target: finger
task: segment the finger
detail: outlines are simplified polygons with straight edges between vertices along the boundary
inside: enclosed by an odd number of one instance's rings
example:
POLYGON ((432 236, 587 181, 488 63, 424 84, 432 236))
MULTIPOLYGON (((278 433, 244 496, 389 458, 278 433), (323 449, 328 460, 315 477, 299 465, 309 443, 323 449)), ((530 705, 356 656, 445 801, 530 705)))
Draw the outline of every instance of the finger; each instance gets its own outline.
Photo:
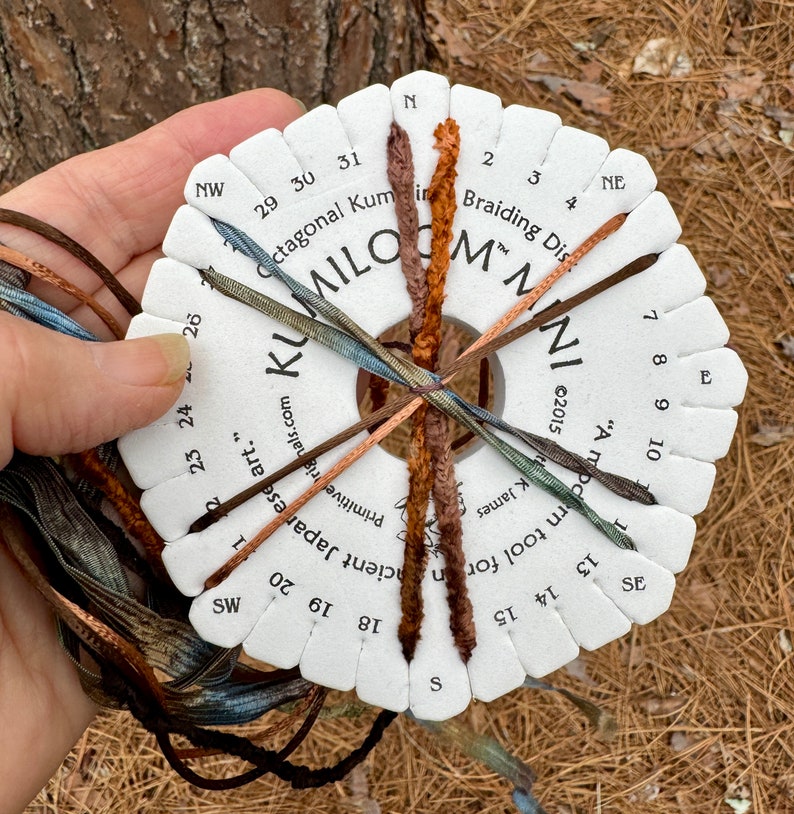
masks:
MULTIPOLYGON (((68 160, 0 197, 0 207, 19 210, 52 224, 83 244, 115 273, 133 257, 160 245, 175 209, 183 202, 183 186, 194 164, 214 153, 226 153, 240 141, 268 127, 283 128, 304 111, 297 101, 282 92, 270 89, 258 89, 186 109, 144 132, 118 144, 68 160)), ((86 291, 95 291, 98 286, 92 274, 63 252, 38 237, 8 226, 0 226, 0 239, 63 274, 86 291)))
POLYGON ((97 710, 82 690, 75 666, 59 643, 57 629, 50 610, 36 591, 25 579, 4 547, 0 544, 0 704, 0 756, 0 812, 21 812, 64 759, 65 755, 88 725, 97 710))
POLYGON ((30 454, 51 455, 84 450, 155 420, 173 404, 181 391, 189 356, 187 343, 181 335, 172 334, 108 343, 83 342, 0 312, 0 369, 4 370, 0 383, 0 468, 9 461, 15 447, 30 454))

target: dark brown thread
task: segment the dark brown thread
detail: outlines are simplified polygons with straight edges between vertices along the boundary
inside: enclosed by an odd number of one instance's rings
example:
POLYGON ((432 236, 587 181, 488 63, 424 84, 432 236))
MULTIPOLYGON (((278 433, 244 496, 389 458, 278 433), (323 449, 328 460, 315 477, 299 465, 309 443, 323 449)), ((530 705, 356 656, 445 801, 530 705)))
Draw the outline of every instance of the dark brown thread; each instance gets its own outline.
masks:
POLYGON ((122 285, 108 268, 83 246, 60 230, 32 216, 13 210, 0 208, 0 222, 19 227, 35 233, 64 249, 81 262, 96 274, 131 316, 141 313, 141 305, 129 291, 122 285))
POLYGON ((443 390, 447 387, 443 382, 439 381, 431 384, 413 386, 408 388, 409 392, 414 394, 421 395, 437 391, 443 390))
MULTIPOLYGON (((425 543, 425 527, 433 475, 430 452, 426 441, 425 422, 428 405, 424 401, 413 414, 407 460, 408 466, 408 497, 406 503, 406 531, 401 586, 401 616, 398 631, 404 657, 410 662, 413 658, 424 614, 422 586, 428 555, 425 543)), ((393 122, 387 144, 387 175, 394 191, 395 209, 400 237, 400 251, 401 265, 412 307, 409 319, 410 352, 415 363, 422 364, 415 341, 424 328, 428 295, 428 282, 418 249, 418 213, 413 193, 414 169, 410 140, 405 130, 393 122)), ((438 227, 434 224, 434 235, 438 227)))
MULTIPOLYGON (((190 526, 189 533, 197 533, 205 530, 262 491, 300 468, 313 459, 318 458, 359 434, 382 423, 405 407, 416 396, 407 393, 289 462, 283 467, 243 490, 198 518, 190 526)), ((548 307, 531 319, 497 337, 487 344, 464 357, 460 357, 438 373, 443 379, 448 380, 475 361, 482 361, 485 357, 575 308, 616 285, 650 268, 658 258, 658 254, 648 254, 636 259, 609 276, 567 299, 548 307)), ((636 497, 616 491, 620 496, 650 504, 656 502, 647 490, 636 497)), ((547 457, 554 461, 553 451, 547 457)))
MULTIPOLYGON (((394 207, 400 234, 418 234, 418 214, 414 197, 414 168, 412 152, 406 131, 393 121, 387 141, 387 176, 394 192, 394 207)), ((413 298, 415 294, 424 303, 426 292, 426 282, 417 240, 400 240, 399 249, 400 263, 403 268, 412 270, 409 292, 413 298), (411 292, 410 286, 415 286, 417 291, 411 292)), ((373 411, 376 411, 385 405, 391 382, 373 374, 369 385, 373 411)), ((409 320, 409 335, 412 342, 421 325, 424 313, 412 314, 409 320)), ((405 352, 411 353, 409 344, 405 352)))
POLYGON ((447 417, 439 410, 430 408, 426 420, 428 441, 430 446, 435 477, 433 483, 433 495, 439 531, 439 549, 445 559, 444 574, 447 591, 447 601, 450 611, 450 627, 456 647, 464 663, 468 662, 476 643, 476 635, 473 618, 473 609, 467 589, 460 505, 449 436, 447 417))
POLYGON ((394 192, 394 206, 401 238, 399 248, 401 265, 405 275, 408 292, 412 303, 421 303, 412 309, 409 319, 409 335, 412 343, 422 327, 428 288, 427 280, 418 247, 419 222, 414 192, 415 174, 411 146, 407 132, 393 121, 387 143, 387 176, 394 192))

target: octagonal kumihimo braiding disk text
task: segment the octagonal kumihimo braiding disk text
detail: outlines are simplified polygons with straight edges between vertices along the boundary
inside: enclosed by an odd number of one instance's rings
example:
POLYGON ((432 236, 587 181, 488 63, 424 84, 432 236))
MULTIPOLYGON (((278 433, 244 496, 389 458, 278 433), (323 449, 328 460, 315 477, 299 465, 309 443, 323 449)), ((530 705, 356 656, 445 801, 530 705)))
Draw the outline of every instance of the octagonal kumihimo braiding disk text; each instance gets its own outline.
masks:
POLYGON ((664 613, 693 543, 696 515, 707 505, 718 459, 727 453, 747 378, 690 252, 676 242, 681 229, 645 158, 561 123, 556 115, 515 105, 503 109, 499 97, 420 71, 312 111, 280 132, 270 129, 195 167, 186 184, 187 204, 177 211, 128 336, 179 331, 191 344, 191 365, 181 399, 163 419, 120 440, 121 454, 142 494, 143 511, 168 544, 162 558, 177 587, 193 599, 191 620, 203 638, 282 668, 298 665, 306 679, 357 694, 368 703, 438 721, 458 714, 474 698, 489 701, 574 659, 580 647, 595 649, 664 613), (473 403, 458 392, 459 372, 487 357, 493 390, 489 404, 473 403), (438 356, 441 316, 475 341, 452 363, 438 356), (398 394, 363 428, 359 401, 363 380, 398 394), (401 420, 412 428, 407 462, 377 442, 401 420), (475 440, 458 456, 451 447, 447 415, 475 440), (409 344, 374 339, 408 319, 409 344))

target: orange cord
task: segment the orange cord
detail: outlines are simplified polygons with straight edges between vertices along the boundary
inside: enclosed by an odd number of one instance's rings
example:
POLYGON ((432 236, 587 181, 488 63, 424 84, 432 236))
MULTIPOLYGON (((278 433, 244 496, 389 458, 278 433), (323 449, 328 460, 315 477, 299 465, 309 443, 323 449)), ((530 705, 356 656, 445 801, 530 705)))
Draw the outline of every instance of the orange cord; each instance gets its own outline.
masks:
POLYGON ((89 307, 104 323, 111 331, 117 339, 123 339, 125 335, 124 331, 114 317, 92 297, 44 265, 11 248, 0 245, 0 258, 13 265, 55 286, 89 307))
POLYGON ((161 557, 164 546, 164 542, 151 525, 143 513, 139 503, 124 486, 119 479, 103 462, 94 448, 82 452, 66 456, 78 475, 101 491, 118 513, 127 531, 143 545, 148 562, 162 572, 161 557))

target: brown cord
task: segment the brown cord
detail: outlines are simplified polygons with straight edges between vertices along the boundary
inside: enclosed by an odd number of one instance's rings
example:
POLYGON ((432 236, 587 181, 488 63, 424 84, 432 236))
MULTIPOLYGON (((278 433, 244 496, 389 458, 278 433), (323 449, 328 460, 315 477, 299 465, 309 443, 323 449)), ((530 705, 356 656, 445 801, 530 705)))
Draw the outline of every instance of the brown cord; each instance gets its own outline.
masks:
POLYGON ((428 413, 428 404, 424 401, 413 414, 408 455, 409 478, 409 491, 406 503, 406 531, 404 545, 404 555, 400 588, 401 608, 401 617, 398 629, 398 636, 404 656, 409 662, 413 659, 424 615, 422 585, 428 557, 428 550, 425 544, 425 529, 431 489, 434 479, 431 455, 427 440, 425 419, 428 413))
POLYGON ((109 469, 99 456, 95 448, 78 453, 65 456, 73 467, 76 474, 101 491, 118 513, 127 531, 143 545, 149 563, 154 567, 161 563, 161 558, 164 542, 151 525, 142 511, 139 503, 124 486, 114 472, 109 469))
POLYGON ((0 259, 55 286, 87 306, 103 321, 117 339, 123 339, 125 334, 122 328, 113 316, 91 296, 44 265, 11 248, 0 244, 0 259))
MULTIPOLYGON (((429 408, 425 420, 426 439, 431 455, 433 474, 432 491, 439 531, 439 549, 445 560, 445 579, 450 617, 450 627, 456 647, 464 663, 468 662, 476 643, 473 610, 466 583, 460 503, 449 436, 449 426, 446 415, 436 408, 429 408)), ((431 260, 428 269, 428 296, 423 327, 416 341, 418 364, 436 372, 441 339, 442 308, 450 259, 452 227, 457 206, 455 192, 456 164, 460 148, 459 126, 451 118, 435 130, 436 146, 441 152, 437 169, 428 192, 432 216, 431 260)))
MULTIPOLYGON (((405 410, 415 397, 413 393, 408 393, 394 401, 292 460, 282 468, 263 478, 207 512, 192 523, 188 533, 201 532, 253 497, 314 459, 318 458, 364 431, 377 426, 405 410)), ((446 383, 473 362, 482 361, 485 357, 575 308, 616 285, 650 268, 658 258, 658 254, 649 254, 638 258, 609 276, 567 299, 548 307, 531 319, 495 338, 485 345, 460 357, 438 373, 446 383)))
MULTIPOLYGON (((424 614, 423 597, 421 586, 426 568, 428 553, 425 543, 425 528, 431 488, 434 477, 426 434, 427 403, 423 401, 413 415, 407 460, 409 491, 406 503, 406 529, 401 582, 400 586, 401 612, 398 634, 404 656, 409 663, 413 658, 424 614)), ((419 224, 416 203, 413 192, 414 168, 411 145, 407 132, 394 122, 387 143, 387 172, 395 197, 395 210, 398 224, 401 265, 412 307, 408 320, 413 363, 422 364, 422 355, 416 343, 418 336, 427 334, 426 307, 429 296, 428 278, 422 265, 418 247, 419 224)), ((434 220, 433 230, 434 242, 438 246, 438 223, 434 220)), ((439 167, 432 181, 437 179, 439 167)))
MULTIPOLYGON (((407 525, 401 596, 402 614, 398 634, 406 660, 412 660, 419 638, 423 615, 422 582, 427 560, 427 549, 424 543, 429 497, 432 491, 440 536, 439 549, 444 556, 451 631, 462 659, 467 663, 475 643, 473 613, 465 581, 465 561, 462 551, 462 531, 453 458, 450 447, 448 421, 443 413, 423 402, 413 415, 409 458, 409 493, 406 505, 407 525)), ((426 275, 420 263, 402 267, 412 305, 409 325, 414 326, 412 358, 418 366, 435 371, 441 342, 442 308, 449 265, 453 223, 456 207, 454 183, 460 146, 459 128, 453 119, 447 119, 434 133, 440 156, 428 192, 431 209, 431 259, 426 275)), ((412 194, 413 176, 406 176, 406 166, 388 174, 393 184, 401 245, 407 254, 419 257, 417 208, 412 194)), ((393 125, 387 152, 389 164, 407 155, 409 161, 399 163, 412 166, 410 141, 404 130, 393 125)), ((419 395, 444 386, 439 384, 429 387, 410 388, 419 395)))
POLYGON ((387 143, 387 176, 394 192, 394 207, 401 235, 405 234, 408 238, 399 242, 400 261, 406 280, 407 288, 412 303, 416 304, 409 317, 409 336, 412 343, 421 329, 425 317, 424 309, 428 294, 428 284, 418 246, 419 223, 414 190, 415 170, 410 142, 407 132, 397 123, 393 121, 387 143))
POLYGON ((81 262, 97 275, 130 315, 134 316, 142 312, 141 305, 129 291, 122 285, 108 268, 84 247, 60 230, 32 216, 10 209, 0 208, 0 222, 19 227, 37 234, 64 249, 81 262))
MULTIPOLYGON (((423 400, 412 417, 408 454, 408 495, 406 503, 406 528, 401 585, 401 617, 397 633, 404 656, 409 663, 413 658, 424 614, 422 586, 428 555, 425 543, 425 529, 434 474, 426 434, 427 403, 423 400)), ((423 364, 424 356, 416 341, 420 335, 425 346, 429 340, 428 331, 432 332, 426 309, 430 293, 428 275, 424 270, 418 250, 418 213, 413 194, 414 168, 410 139, 404 129, 393 122, 387 145, 388 176, 393 188, 400 240, 401 265, 412 306, 408 322, 412 357, 415 364, 423 364)), ((434 248, 437 256, 440 236, 438 220, 433 216, 432 258, 434 248)), ((430 185, 438 185, 439 171, 444 172, 441 157, 430 185)))
MULTIPOLYGON (((300 727, 285 746, 278 753, 280 757, 286 758, 296 749, 309 733, 324 705, 328 689, 319 685, 313 685, 297 707, 276 723, 258 732, 246 735, 253 744, 260 744, 289 728, 302 715, 306 716, 300 727)), ((180 760, 201 758, 224 754, 223 750, 219 748, 207 748, 194 747, 173 750, 180 760)))

